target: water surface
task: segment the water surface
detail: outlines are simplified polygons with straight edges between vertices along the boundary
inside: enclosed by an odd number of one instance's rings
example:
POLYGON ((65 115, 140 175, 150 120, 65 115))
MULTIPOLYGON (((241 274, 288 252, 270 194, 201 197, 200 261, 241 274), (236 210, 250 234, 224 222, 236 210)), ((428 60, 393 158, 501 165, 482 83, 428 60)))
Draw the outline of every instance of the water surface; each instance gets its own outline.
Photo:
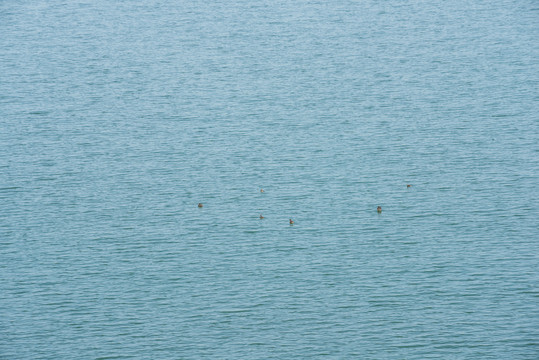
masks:
POLYGON ((0 3, 0 353, 1 359, 440 359, 534 359, 539 356, 538 103, 539 7, 532 1, 471 2, 458 0, 435 3, 423 1, 252 1, 174 2, 128 0, 116 3, 101 1, 28 1, 0 3))

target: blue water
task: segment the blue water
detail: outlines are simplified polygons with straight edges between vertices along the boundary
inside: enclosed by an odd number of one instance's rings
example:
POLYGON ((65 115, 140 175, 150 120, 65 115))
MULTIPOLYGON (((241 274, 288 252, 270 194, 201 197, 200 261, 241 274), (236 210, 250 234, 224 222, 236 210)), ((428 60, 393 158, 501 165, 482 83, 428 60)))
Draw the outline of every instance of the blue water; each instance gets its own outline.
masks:
POLYGON ((539 358, 539 6, 536 1, 350 1, 289 0, 271 1, 76 1, 0 1, 0 359, 535 359, 539 358))

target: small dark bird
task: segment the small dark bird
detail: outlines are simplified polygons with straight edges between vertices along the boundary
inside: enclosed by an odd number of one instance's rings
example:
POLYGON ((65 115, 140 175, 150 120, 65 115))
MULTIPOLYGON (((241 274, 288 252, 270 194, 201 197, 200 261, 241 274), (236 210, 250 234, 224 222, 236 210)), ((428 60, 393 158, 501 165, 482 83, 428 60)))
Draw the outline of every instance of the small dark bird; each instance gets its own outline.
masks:
POLYGON ((264 217, 261 213, 259 217, 260 219, 264 219, 264 217))
POLYGON ((263 193, 264 193, 264 189, 260 189, 260 192, 263 193))
POLYGON ((199 208, 202 208, 203 206, 202 202, 201 204, 200 202, 198 205, 199 208))
POLYGON ((411 184, 407 184, 407 188, 409 188, 413 186, 411 184))
POLYGON ((291 219, 289 219, 290 226, 291 225, 295 224, 293 223, 295 222, 291 219))
POLYGON ((381 206, 378 206, 377 208, 377 212, 380 213, 382 212, 382 210, 381 206))

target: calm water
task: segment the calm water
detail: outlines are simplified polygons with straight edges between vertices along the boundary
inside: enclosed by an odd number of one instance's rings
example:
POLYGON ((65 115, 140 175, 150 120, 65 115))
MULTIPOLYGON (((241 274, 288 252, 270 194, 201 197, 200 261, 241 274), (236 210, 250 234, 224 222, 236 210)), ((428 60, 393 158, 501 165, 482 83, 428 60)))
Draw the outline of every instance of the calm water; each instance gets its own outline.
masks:
POLYGON ((539 355, 539 4, 534 0, 468 1, 291 1, 55 1, 0 2, 0 359, 537 359, 539 355))

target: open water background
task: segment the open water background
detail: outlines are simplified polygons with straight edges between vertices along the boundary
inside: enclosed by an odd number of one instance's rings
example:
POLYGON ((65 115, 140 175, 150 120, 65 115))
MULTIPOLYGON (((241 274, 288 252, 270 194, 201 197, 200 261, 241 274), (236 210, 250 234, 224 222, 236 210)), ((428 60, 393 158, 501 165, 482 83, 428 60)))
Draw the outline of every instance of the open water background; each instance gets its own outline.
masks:
POLYGON ((539 94, 539 3, 530 0, 470 1, 322 1, 318 0, 240 1, 35 1, 0 1, 0 359, 537 359, 539 355, 539 94))

